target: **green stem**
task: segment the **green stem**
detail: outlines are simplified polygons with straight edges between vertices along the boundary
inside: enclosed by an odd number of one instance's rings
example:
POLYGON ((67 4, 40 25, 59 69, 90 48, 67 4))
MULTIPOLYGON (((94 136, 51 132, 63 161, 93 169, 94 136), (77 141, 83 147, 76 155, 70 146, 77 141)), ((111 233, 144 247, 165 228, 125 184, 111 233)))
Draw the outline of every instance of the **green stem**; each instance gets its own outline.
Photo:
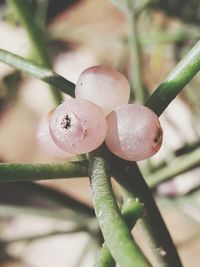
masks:
MULTIPOLYGON (((126 191, 124 195, 126 195, 123 203, 122 210, 122 216, 129 228, 131 230, 134 226, 137 220, 142 216, 143 212, 143 206, 131 196, 130 195, 127 191, 123 189, 125 191, 126 191)), ((109 251, 108 246, 107 248, 106 244, 103 244, 102 248, 99 255, 98 259, 96 262, 95 267, 113 267, 115 266, 115 262, 112 256, 109 251)))
POLYGON ((53 86, 54 86, 61 91, 72 96, 73 97, 75 96, 74 92, 75 86, 73 83, 67 80, 63 77, 52 71, 52 70, 42 66, 24 58, 10 52, 0 49, 0 61, 9 65, 19 71, 28 74, 33 77, 41 80, 53 86))
POLYGON ((79 162, 80 161, 74 162, 76 161, 72 162, 57 163, 43 164, 31 164, 27 163, 23 164, 11 163, 1 163, 0 166, 0 182, 11 182, 28 181, 45 180, 50 179, 71 178, 80 177, 84 177, 88 176, 88 172, 87 161, 79 162))
MULTIPOLYGON (((51 201, 47 207, 45 205, 44 208, 49 208, 49 205, 53 208, 53 203, 55 204, 57 209, 62 205, 62 209, 67 206, 68 209, 78 211, 77 215, 78 214, 86 213, 93 217, 93 213, 92 209, 88 207, 79 201, 67 195, 52 189, 43 187, 37 184, 33 183, 6 183, 8 182, 12 182, 40 180, 48 179, 63 178, 67 178, 88 176, 88 171, 87 162, 77 162, 46 164, 22 164, 4 163, 0 164, 0 182, 7 182, 1 185, 1 192, 7 192, 11 192, 12 199, 16 205, 19 199, 19 195, 23 195, 24 199, 28 194, 28 198, 37 198, 36 203, 40 203, 39 208, 41 208, 43 204, 47 202, 47 200, 43 201, 39 201, 38 198, 46 198, 51 201)), ((3 201, 3 197, 5 203, 10 203, 8 200, 10 195, 4 196, 2 194, 1 201, 3 201)), ((26 201, 25 201, 28 206, 27 199, 26 201)), ((65 219, 67 214, 65 213, 65 219)))
POLYGON ((129 44, 130 65, 130 77, 131 87, 135 96, 136 101, 139 101, 140 103, 144 103, 145 97, 143 85, 142 71, 142 67, 141 50, 137 28, 136 17, 134 8, 134 4, 129 1, 131 0, 126 0, 127 4, 127 12, 126 12, 129 28, 129 34, 128 38, 129 38, 128 44, 129 44))
POLYGON ((98 254, 98 258, 96 262, 95 263, 94 267, 115 267, 116 265, 115 261, 112 256, 106 244, 104 243, 102 247, 99 256, 98 254))
POLYGON ((124 188, 123 189, 123 203, 121 211, 123 218, 131 231, 132 229, 136 223, 137 220, 143 216, 144 210, 143 204, 139 202, 139 199, 137 199, 124 188))
MULTIPOLYGON (((126 172, 125 179, 120 179, 116 172, 116 177, 119 181, 127 190, 131 192, 143 202, 147 212, 142 221, 143 229, 146 233, 148 239, 153 252, 158 262, 160 267, 182 266, 176 250, 166 227, 147 185, 146 184, 135 163, 129 163, 125 161, 124 164, 120 171, 124 170, 126 172)), ((146 105, 154 111, 159 116, 166 108, 175 97, 183 88, 195 75, 200 69, 200 41, 195 45, 192 49, 184 58, 170 73, 165 80, 151 96, 147 101, 146 105)), ((119 164, 113 164, 119 168, 119 164)))
POLYGON ((35 23, 43 30, 45 30, 46 21, 47 17, 48 5, 49 0, 45 0, 41 1, 38 1, 36 8, 35 23))
POLYGON ((182 267, 180 260, 171 238, 156 204, 152 196, 151 192, 145 182, 136 164, 131 162, 124 161, 117 159, 112 162, 113 166, 118 166, 117 169, 112 168, 115 173, 113 173, 115 178, 133 197, 138 198, 140 202, 144 204, 145 214, 139 222, 141 224, 147 240, 150 248, 160 267, 172 267, 170 266, 182 267))
POLYGON ((108 167, 105 160, 97 154, 90 154, 90 179, 93 198, 93 202, 98 222, 103 234, 106 243, 113 257, 117 263, 121 267, 132 267, 135 263, 135 266, 140 267, 144 267, 151 266, 140 250, 136 244, 133 240, 129 230, 121 216, 120 211, 115 200, 112 189, 108 167))
POLYGON ((189 82, 200 70, 200 41, 198 41, 194 46, 188 53, 175 67, 169 74, 164 81, 154 92, 149 98, 146 103, 146 106, 150 108, 159 116, 161 115, 161 114, 167 107, 170 103, 177 95, 189 82))
POLYGON ((16 14, 20 22, 26 30, 27 33, 31 43, 34 54, 38 62, 39 62, 45 65, 43 66, 49 67, 51 64, 48 54, 45 42, 44 36, 40 30, 37 26, 33 17, 33 10, 31 10, 31 5, 25 0, 7 0, 8 3, 16 14))
MULTIPOLYGON (((25 28, 30 40, 34 54, 36 57, 38 62, 42 63, 45 67, 51 67, 51 64, 49 56, 47 50, 46 43, 44 37, 44 32, 42 32, 35 22, 35 21, 33 17, 33 12, 32 12, 30 3, 26 0, 7 0, 8 4, 12 7, 16 14, 20 22, 24 27, 25 28)), ((62 97, 61 93, 57 90, 53 88, 51 88, 52 94, 57 104, 60 104, 62 101, 62 97)))
POLYGON ((154 173, 149 175, 147 179, 147 182, 149 186, 153 188, 154 187, 159 183, 169 179, 186 171, 187 171, 196 166, 200 163, 200 149, 196 149, 196 150, 190 153, 189 154, 176 159, 170 164, 166 167, 164 167, 154 173))

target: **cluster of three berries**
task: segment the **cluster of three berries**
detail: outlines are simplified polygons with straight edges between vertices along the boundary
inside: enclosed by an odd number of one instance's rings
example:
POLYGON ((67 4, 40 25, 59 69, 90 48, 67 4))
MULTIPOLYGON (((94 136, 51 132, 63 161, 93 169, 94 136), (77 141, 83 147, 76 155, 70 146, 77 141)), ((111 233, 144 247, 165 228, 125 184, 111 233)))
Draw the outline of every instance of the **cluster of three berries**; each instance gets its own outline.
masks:
POLYGON ((44 142, 40 139, 45 139, 46 147, 53 147, 53 151, 58 153, 61 151, 74 154, 81 154, 90 152, 98 147, 105 141, 109 149, 116 155, 124 159, 134 161, 142 160, 150 157, 158 151, 162 142, 162 130, 158 118, 154 112, 144 106, 135 104, 127 104, 130 96, 130 87, 128 81, 124 75, 112 68, 107 66, 94 66, 83 71, 79 77, 75 90, 75 94, 76 98, 67 100, 53 110, 46 121, 44 127, 44 119, 38 130, 39 142, 44 149, 44 142), (46 142, 49 137, 52 138, 51 144, 46 142), (42 134, 45 127, 46 133, 42 134))

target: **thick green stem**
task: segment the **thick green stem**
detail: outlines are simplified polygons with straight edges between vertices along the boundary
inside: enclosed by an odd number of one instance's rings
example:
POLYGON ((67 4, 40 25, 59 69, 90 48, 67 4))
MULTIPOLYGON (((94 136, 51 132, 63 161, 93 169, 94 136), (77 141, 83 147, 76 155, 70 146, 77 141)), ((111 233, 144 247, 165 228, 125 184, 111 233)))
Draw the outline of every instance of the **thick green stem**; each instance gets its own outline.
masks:
POLYGON ((52 71, 52 70, 45 67, 37 64, 31 61, 12 53, 4 50, 0 49, 0 61, 9 65, 17 70, 21 72, 23 72, 33 77, 41 80, 53 86, 54 86, 61 91, 73 97, 75 96, 74 92, 75 86, 73 83, 67 80, 63 77, 52 71))
MULTIPOLYGON (((30 40, 34 54, 34 55, 37 59, 37 62, 41 63, 46 67, 51 67, 51 63, 47 50, 46 43, 44 37, 44 32, 42 32, 35 22, 31 8, 30 3, 26 0, 7 0, 7 1, 11 7, 12 7, 16 14, 20 22, 23 26, 25 28, 30 40)), ((56 89, 55 88, 51 88, 52 94, 57 104, 60 104, 62 100, 62 96, 60 92, 56 89)))
MULTIPOLYGON (((122 212, 122 216, 129 228, 131 230, 134 226, 137 220, 142 216, 143 212, 143 206, 131 196, 130 195, 127 191, 126 193, 126 196, 124 200, 121 212, 122 212)), ((115 266, 115 262, 112 256, 109 251, 108 246, 107 248, 106 244, 103 244, 102 248, 99 255, 98 259, 96 262, 95 267, 113 267, 115 266)), ((127 190, 122 189, 125 191, 127 190)))
POLYGON ((153 110, 159 117, 161 114, 167 107, 170 103, 177 95, 187 84, 200 70, 200 41, 198 41, 194 46, 188 53, 175 67, 169 74, 164 81, 154 92, 149 98, 146 103, 146 107, 147 106, 153 110))
POLYGON ((12 182, 27 181, 31 181, 51 179, 69 178, 78 177, 83 177, 88 176, 88 172, 87 161, 79 162, 80 161, 74 162, 76 161, 72 162, 57 163, 45 164, 32 164, 24 163, 26 164, 8 163, 1 163, 0 166, 0 182, 12 182))
POLYGON ((121 216, 120 211, 118 207, 113 194, 112 189, 108 167, 106 161, 102 157, 97 154, 91 154, 90 157, 90 176, 91 186, 93 198, 93 202, 98 222, 103 234, 106 243, 113 257, 120 267, 133 267, 134 265, 138 267, 144 267, 151 266, 146 259, 136 244, 133 240, 129 230, 121 216))

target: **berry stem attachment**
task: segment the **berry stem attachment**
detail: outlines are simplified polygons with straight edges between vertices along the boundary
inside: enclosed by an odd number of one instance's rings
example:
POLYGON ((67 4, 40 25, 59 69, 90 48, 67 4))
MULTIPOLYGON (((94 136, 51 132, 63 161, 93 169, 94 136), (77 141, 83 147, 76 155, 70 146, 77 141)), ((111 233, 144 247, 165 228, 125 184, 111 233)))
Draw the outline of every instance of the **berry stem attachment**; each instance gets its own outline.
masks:
MULTIPOLYGON (((42 64, 46 67, 51 67, 51 63, 46 47, 44 36, 44 32, 41 32, 41 30, 36 23, 33 17, 31 8, 30 3, 29 3, 25 0, 7 0, 8 4, 9 4, 16 14, 20 22, 24 27, 25 28, 27 33, 35 56, 37 61, 38 62, 42 64)), ((52 95, 56 103, 59 104, 62 102, 62 96, 60 92, 56 89, 55 88, 51 88, 52 95)))
POLYGON ((120 267, 132 267, 134 263, 136 267, 144 267, 151 266, 145 257, 132 238, 131 234, 126 224, 122 218, 118 207, 113 194, 109 172, 109 168, 104 158, 99 155, 97 151, 92 153, 89 155, 90 180, 94 207, 98 222, 103 234, 106 243, 113 257, 120 267))

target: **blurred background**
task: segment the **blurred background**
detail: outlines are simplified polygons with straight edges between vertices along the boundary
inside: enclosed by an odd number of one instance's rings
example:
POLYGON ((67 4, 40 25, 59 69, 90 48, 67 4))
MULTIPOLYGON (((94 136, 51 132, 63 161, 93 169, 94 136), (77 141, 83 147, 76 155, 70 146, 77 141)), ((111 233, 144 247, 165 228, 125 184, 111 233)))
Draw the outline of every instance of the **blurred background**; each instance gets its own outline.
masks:
MULTIPOLYGON (((101 239, 92 208, 89 182, 87 178, 66 180, 44 181, 32 184, 26 183, 0 184, 0 266, 5 267, 56 267, 75 267, 92 266, 98 254, 101 239)), ((149 160, 139 164, 144 175, 152 190, 185 266, 195 267, 200 266, 199 252, 200 248, 200 122, 200 76, 197 75, 167 109, 161 117, 161 122, 164 132, 164 143, 158 154, 149 160)), ((100 64, 111 65, 123 73, 129 78, 134 93, 135 88, 134 81, 136 73, 131 48, 131 38, 132 30, 128 16, 120 0, 82 0, 76 1, 28 0, 34 20, 46 41, 53 68, 56 72, 75 83, 80 73, 89 66, 100 64)), ((173 67, 190 49, 200 37, 200 0, 187 1, 183 0, 149 0, 139 1, 135 0, 137 15, 136 35, 138 43, 144 94, 146 98, 155 89, 173 67)), ((22 74, 4 64, 0 64, 0 162, 26 162, 39 163, 60 161, 60 159, 51 157, 39 149, 36 139, 36 130, 39 119, 55 106, 47 84, 22 74)), ((0 1, 0 48, 34 60, 28 35, 7 1, 0 1)), ((138 101, 133 93, 132 97, 133 101, 138 101)), ((118 188, 115 184, 115 191, 118 192, 118 188)), ((136 230, 135 236, 139 238, 136 230)))

